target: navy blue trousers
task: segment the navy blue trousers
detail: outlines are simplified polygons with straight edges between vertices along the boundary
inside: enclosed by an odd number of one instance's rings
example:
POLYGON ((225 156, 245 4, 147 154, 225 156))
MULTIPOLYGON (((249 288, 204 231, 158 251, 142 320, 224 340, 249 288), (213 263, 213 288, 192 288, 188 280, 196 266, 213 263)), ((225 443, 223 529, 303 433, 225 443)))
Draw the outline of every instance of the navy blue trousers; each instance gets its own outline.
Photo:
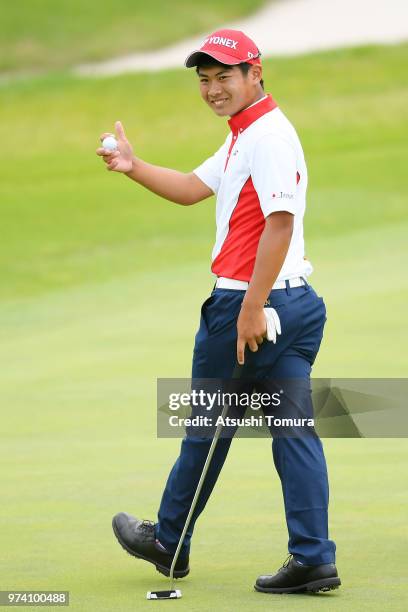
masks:
MULTIPOLYGON (((275 466, 281 481, 289 539, 288 550, 303 564, 316 565, 335 561, 335 543, 328 539, 328 513, 329 491, 326 463, 321 440, 316 436, 299 437, 275 437, 272 442, 272 453, 275 466)), ((322 339, 326 315, 325 303, 308 284, 302 287, 273 290, 269 296, 269 304, 277 310, 281 322, 282 332, 275 344, 265 341, 254 354, 246 349, 244 367, 251 377, 284 379, 297 378, 308 379, 322 339)), ((231 378, 237 366, 236 355, 237 330, 236 324, 245 291, 215 289, 202 306, 200 325, 195 341, 192 371, 192 378, 231 378)), ((169 551, 175 552, 211 443, 211 439, 186 436, 182 441, 180 454, 169 475, 159 509, 155 535, 169 551)), ((226 458, 232 438, 220 438, 218 442, 181 551, 181 556, 188 554, 195 523, 210 496, 226 458)))

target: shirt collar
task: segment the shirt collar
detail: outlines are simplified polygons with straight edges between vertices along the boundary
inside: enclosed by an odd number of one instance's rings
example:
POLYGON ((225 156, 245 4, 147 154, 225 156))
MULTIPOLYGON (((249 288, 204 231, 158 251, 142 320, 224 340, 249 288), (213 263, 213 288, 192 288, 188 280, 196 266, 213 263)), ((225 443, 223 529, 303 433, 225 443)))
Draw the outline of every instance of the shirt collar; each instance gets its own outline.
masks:
POLYGON ((263 100, 268 97, 266 93, 263 97, 254 102, 249 106, 244 110, 246 110, 257 104, 263 100))
POLYGON ((277 107, 277 103, 273 100, 272 96, 269 94, 263 98, 232 116, 228 121, 231 131, 235 134, 242 132, 263 115, 273 110, 277 107))

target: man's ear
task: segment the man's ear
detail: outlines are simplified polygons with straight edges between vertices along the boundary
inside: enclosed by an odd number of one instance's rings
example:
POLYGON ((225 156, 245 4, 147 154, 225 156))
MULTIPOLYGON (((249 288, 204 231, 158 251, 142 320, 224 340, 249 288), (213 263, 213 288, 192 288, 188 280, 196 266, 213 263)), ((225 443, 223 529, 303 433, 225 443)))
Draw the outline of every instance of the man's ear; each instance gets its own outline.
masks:
POLYGON ((262 66, 260 65, 253 65, 250 70, 252 79, 255 83, 259 83, 262 79, 262 66))

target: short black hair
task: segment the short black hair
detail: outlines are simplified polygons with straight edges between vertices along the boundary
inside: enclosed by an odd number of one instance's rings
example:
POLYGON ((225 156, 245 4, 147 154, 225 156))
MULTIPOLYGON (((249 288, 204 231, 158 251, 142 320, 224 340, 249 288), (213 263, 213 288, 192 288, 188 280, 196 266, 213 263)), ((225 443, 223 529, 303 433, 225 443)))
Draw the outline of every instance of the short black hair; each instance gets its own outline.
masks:
MULTIPOLYGON (((230 65, 224 64, 218 61, 210 56, 204 54, 197 60, 196 71, 197 75, 200 69, 200 68, 207 67, 219 66, 225 69, 231 69, 235 65, 230 65)), ((248 72, 252 65, 246 62, 244 62, 239 64, 235 64, 241 71, 245 77, 248 73, 248 72)), ((260 84, 263 90, 264 88, 264 82, 261 78, 260 84)))

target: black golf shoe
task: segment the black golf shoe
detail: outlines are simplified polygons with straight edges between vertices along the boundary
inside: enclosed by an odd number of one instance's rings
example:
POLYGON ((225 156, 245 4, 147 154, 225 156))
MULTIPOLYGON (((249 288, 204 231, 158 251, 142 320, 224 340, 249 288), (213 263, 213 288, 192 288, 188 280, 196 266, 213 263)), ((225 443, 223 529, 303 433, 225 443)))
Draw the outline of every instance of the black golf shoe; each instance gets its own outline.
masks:
MULTIPOLYGON (((173 559, 173 554, 169 553, 155 538, 155 530, 154 523, 150 521, 140 520, 126 513, 122 512, 114 516, 112 523, 113 530, 116 537, 123 548, 131 555, 149 562, 153 564, 160 573, 169 576, 171 564, 173 559)), ((181 578, 186 576, 189 572, 189 556, 177 559, 174 572, 174 578, 181 578)))
POLYGON ((327 591, 338 588, 342 582, 338 576, 336 566, 332 563, 312 566, 302 564, 289 555, 288 559, 275 575, 268 575, 260 576, 257 580, 254 588, 258 591, 268 593, 293 593, 310 592, 327 591))

